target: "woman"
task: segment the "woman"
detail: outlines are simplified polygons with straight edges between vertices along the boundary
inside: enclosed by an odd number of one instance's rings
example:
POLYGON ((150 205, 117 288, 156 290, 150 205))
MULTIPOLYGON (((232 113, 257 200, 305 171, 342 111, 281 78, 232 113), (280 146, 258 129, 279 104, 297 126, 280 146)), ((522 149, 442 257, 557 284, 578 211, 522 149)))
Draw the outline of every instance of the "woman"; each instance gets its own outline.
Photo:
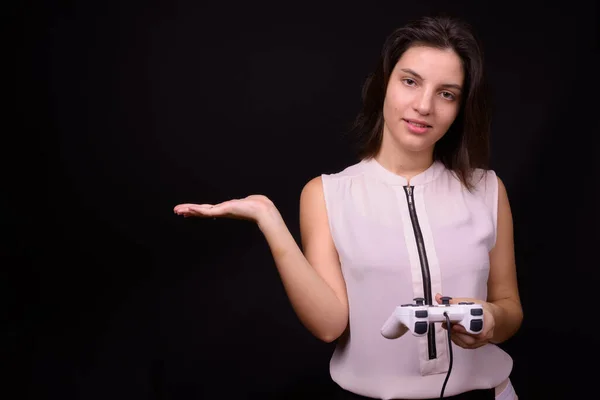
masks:
POLYGON ((377 69, 364 86, 364 106, 356 121, 356 131, 360 139, 360 161, 337 173, 316 177, 306 184, 300 196, 300 223, 303 252, 296 243, 274 204, 264 196, 254 195, 217 204, 182 204, 175 207, 175 213, 183 216, 244 218, 256 222, 266 238, 292 306, 306 329, 325 342, 338 341, 330 365, 331 376, 340 388, 340 398, 423 399, 440 397, 440 392, 456 398, 517 398, 509 379, 513 359, 496 345, 508 339, 519 329, 523 317, 517 285, 511 213, 505 187, 493 171, 487 169, 489 118, 483 80, 483 63, 479 45, 468 27, 457 20, 439 17, 421 19, 395 31, 386 40, 377 69), (380 329, 395 307, 418 299, 428 305, 441 303, 443 296, 452 297, 451 304, 466 301, 482 304, 485 320, 480 334, 470 334, 459 324, 450 326, 452 345, 450 349, 445 324, 431 324, 427 335, 420 337, 408 334, 396 339, 383 338, 380 329))

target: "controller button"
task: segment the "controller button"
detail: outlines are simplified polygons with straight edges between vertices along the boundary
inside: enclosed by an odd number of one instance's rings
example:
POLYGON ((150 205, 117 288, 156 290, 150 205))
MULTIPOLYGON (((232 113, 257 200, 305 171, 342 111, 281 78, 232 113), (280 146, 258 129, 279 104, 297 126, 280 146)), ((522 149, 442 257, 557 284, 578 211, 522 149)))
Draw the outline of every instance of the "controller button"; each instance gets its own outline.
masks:
POLYGON ((425 301, 425 299, 421 297, 418 297, 413 299, 416 303, 418 305, 424 305, 425 301))
POLYGON ((475 308, 477 309, 472 309, 470 310, 470 314, 473 316, 479 316, 483 315, 483 309, 479 308, 475 308))
POLYGON ((457 304, 462 305, 472 305, 476 303, 472 302, 460 302, 457 304))
POLYGON ((478 332, 482 330, 483 326, 483 320, 479 319, 475 319, 477 320, 471 320, 470 323, 470 330, 474 332, 478 332))
POLYGON ((413 304, 402 304, 401 307, 408 307, 413 306, 413 304))
POLYGON ((448 296, 443 296, 442 298, 441 296, 442 304, 445 305, 449 305, 452 298, 448 296))
POLYGON ((427 318, 428 314, 428 311, 426 310, 419 310, 415 311, 415 317, 420 318, 427 318))
POLYGON ((428 323, 426 322, 417 322, 415 323, 414 332, 417 334, 425 334, 427 331, 428 327, 428 323))

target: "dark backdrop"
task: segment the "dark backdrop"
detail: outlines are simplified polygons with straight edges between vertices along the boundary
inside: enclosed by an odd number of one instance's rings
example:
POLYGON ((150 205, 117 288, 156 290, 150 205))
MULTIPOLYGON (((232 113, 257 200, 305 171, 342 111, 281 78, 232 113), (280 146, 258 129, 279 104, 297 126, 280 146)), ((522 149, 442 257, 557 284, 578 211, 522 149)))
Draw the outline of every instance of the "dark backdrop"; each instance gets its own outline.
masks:
POLYGON ((334 345, 318 342, 300 325, 288 302, 265 241, 255 225, 241 221, 184 219, 173 214, 172 207, 181 202, 215 202, 259 192, 273 199, 298 239, 298 198, 304 183, 322 172, 334 172, 356 161, 345 135, 359 107, 361 85, 375 63, 385 36, 394 28, 426 12, 444 10, 468 18, 483 38, 494 103, 492 166, 507 185, 514 213, 518 269, 525 314, 524 326, 514 338, 502 345, 514 359, 513 381, 521 399, 572 398, 594 389, 594 367, 582 365, 597 351, 597 332, 588 321, 598 282, 596 248, 596 165, 598 121, 595 5, 572 1, 553 6, 528 3, 401 2, 290 6, 181 1, 119 3, 72 1, 26 5, 10 15, 12 31, 4 37, 16 47, 16 56, 4 58, 15 72, 6 76, 9 102, 3 132, 2 261, 5 313, 1 344, 10 370, 3 387, 18 389, 10 398, 49 399, 179 399, 214 398, 260 399, 325 398, 331 387, 327 365, 334 345))

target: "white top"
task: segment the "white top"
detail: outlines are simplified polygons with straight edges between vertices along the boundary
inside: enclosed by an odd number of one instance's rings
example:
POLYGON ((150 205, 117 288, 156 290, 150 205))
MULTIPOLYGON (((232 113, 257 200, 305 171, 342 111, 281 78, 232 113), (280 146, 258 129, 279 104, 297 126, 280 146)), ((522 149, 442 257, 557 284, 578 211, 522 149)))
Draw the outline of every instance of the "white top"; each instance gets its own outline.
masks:
MULTIPOLYGON (((411 205, 405 189, 408 180, 387 170, 372 158, 351 166, 338 173, 321 175, 331 231, 339 256, 347 288, 349 304, 349 328, 338 341, 329 366, 332 379, 343 388, 360 395, 383 399, 411 399, 439 397, 449 364, 447 334, 440 324, 435 324, 435 340, 415 337, 410 332, 395 340, 386 339, 379 333, 383 324, 397 306, 413 302, 413 298, 431 296, 434 303, 436 293, 453 297, 466 297, 487 300, 487 281, 490 263, 489 253, 495 244, 498 196, 498 182, 494 171, 477 170, 475 176, 476 188, 471 194, 441 162, 435 162, 429 169, 409 180, 413 188, 411 205), (432 343, 435 347, 435 359, 428 359, 432 343), (414 211, 412 220, 410 209, 413 205, 414 211)), ((490 344, 470 351, 453 345, 453 367, 444 394, 450 396, 471 390, 496 387, 509 377, 512 367, 512 358, 496 345, 490 344)))

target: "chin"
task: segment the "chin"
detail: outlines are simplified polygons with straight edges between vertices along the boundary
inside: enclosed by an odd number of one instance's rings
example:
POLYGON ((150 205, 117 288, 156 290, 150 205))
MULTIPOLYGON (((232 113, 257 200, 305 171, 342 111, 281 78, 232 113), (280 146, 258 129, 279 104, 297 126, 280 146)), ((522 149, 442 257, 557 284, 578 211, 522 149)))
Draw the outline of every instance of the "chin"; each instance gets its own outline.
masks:
POLYGON ((411 134, 409 138, 405 136, 396 141, 401 147, 407 151, 412 152, 419 152, 428 151, 432 149, 436 142, 429 137, 423 136, 419 137, 411 134))

